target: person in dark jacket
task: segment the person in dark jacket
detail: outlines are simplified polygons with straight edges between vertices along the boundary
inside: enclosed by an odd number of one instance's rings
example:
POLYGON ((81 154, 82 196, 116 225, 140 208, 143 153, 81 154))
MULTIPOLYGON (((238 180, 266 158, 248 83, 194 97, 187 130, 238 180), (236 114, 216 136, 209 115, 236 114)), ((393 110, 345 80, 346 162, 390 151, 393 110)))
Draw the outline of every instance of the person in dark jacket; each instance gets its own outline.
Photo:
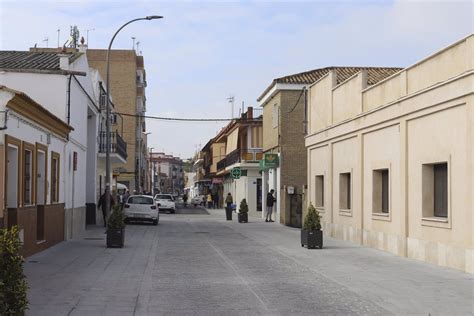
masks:
MULTIPOLYGON (((104 227, 106 227, 107 210, 106 209, 106 196, 105 191, 100 198, 98 202, 98 208, 101 207, 103 215, 104 227)), ((109 192, 110 196, 110 205, 112 208, 115 204, 114 200, 111 194, 109 192)))
POLYGON ((267 195, 266 204, 266 208, 267 210, 265 222, 274 222, 271 218, 273 210, 274 203, 276 202, 276 198, 273 196, 274 190, 272 189, 267 195))

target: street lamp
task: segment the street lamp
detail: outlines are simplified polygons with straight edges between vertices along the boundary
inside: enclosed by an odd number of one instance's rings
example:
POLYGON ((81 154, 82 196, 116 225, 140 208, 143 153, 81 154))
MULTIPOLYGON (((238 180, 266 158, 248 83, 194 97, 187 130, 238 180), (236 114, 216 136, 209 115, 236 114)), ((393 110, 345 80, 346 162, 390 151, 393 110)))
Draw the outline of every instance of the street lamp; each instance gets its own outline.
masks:
POLYGON ((109 88, 110 76, 109 72, 110 68, 110 61, 109 59, 110 55, 110 51, 114 40, 118 33, 126 26, 136 21, 143 20, 148 20, 159 19, 163 18, 162 16, 152 15, 153 16, 148 16, 131 20, 124 24, 116 31, 111 40, 108 47, 106 58, 106 181, 105 185, 106 203, 106 211, 108 215, 110 212, 110 179, 111 173, 110 166, 110 145, 111 141, 110 128, 110 103, 109 88))

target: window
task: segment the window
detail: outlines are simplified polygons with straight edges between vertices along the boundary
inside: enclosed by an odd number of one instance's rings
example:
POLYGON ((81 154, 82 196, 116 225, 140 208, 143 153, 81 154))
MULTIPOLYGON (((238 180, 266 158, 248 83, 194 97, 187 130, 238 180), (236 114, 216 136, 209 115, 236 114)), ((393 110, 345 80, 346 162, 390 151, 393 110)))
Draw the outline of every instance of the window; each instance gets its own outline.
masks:
POLYGON ((433 217, 448 218, 448 167, 447 163, 437 163, 435 164, 424 164, 422 167, 422 191, 423 197, 422 201, 423 217, 433 217))
POLYGON ((24 171, 23 184, 24 188, 23 192, 24 196, 23 195, 24 203, 25 205, 29 205, 32 204, 32 171, 33 173, 32 166, 32 151, 28 149, 24 151, 24 156, 23 165, 24 171))
POLYGON ((384 213, 389 214, 389 169, 381 169, 379 170, 374 170, 373 173, 372 199, 372 208, 373 213, 384 213))
POLYGON ((274 128, 278 127, 279 121, 279 109, 278 104, 274 104, 273 106, 272 119, 272 127, 274 128))
POLYGON ((342 209, 350 210, 351 208, 351 173, 340 173, 339 180, 339 208, 342 209))
POLYGON ((51 157, 51 203, 55 203, 59 202, 59 185, 60 169, 59 171, 60 165, 60 156, 58 153, 52 152, 51 157))
POLYGON ((324 207, 324 176, 322 175, 317 175, 315 184, 316 194, 315 201, 316 207, 324 207))
POLYGON ((127 204, 136 204, 149 205, 153 205, 154 203, 154 202, 153 198, 149 197, 139 196, 133 196, 135 197, 130 197, 127 202, 127 204))

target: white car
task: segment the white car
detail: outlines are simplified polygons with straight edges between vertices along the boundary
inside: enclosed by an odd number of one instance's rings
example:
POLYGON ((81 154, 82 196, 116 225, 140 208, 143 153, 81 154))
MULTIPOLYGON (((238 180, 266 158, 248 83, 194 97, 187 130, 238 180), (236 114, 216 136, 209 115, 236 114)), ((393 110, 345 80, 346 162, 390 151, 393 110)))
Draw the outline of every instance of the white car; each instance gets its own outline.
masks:
POLYGON ((173 195, 169 194, 156 194, 154 199, 160 210, 169 210, 171 214, 172 213, 174 214, 176 210, 176 204, 173 195))
POLYGON ((206 197, 203 195, 197 195, 192 198, 191 203, 194 207, 201 205, 205 205, 206 197))
POLYGON ((151 222, 155 225, 157 225, 159 221, 159 211, 157 205, 156 205, 152 196, 142 195, 131 195, 127 200, 124 206, 124 210, 125 220, 126 223, 133 221, 146 221, 151 222))

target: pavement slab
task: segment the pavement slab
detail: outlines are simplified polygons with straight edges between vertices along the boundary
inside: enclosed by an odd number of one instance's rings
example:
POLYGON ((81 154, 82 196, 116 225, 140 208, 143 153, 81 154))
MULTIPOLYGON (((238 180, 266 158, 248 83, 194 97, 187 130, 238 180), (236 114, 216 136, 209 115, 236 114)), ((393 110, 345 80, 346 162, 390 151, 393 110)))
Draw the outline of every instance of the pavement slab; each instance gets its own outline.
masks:
POLYGON ((206 210, 202 208, 177 209, 176 214, 160 214, 160 225, 128 225, 126 229, 125 247, 121 249, 106 249, 104 229, 90 226, 84 239, 64 242, 26 259, 25 269, 30 289, 28 295, 30 303, 29 315, 392 315, 474 315, 474 281, 472 275, 397 256, 377 250, 325 237, 325 247, 319 251, 301 248, 299 230, 274 223, 266 223, 260 218, 250 218, 248 224, 227 221, 223 210, 206 210))

